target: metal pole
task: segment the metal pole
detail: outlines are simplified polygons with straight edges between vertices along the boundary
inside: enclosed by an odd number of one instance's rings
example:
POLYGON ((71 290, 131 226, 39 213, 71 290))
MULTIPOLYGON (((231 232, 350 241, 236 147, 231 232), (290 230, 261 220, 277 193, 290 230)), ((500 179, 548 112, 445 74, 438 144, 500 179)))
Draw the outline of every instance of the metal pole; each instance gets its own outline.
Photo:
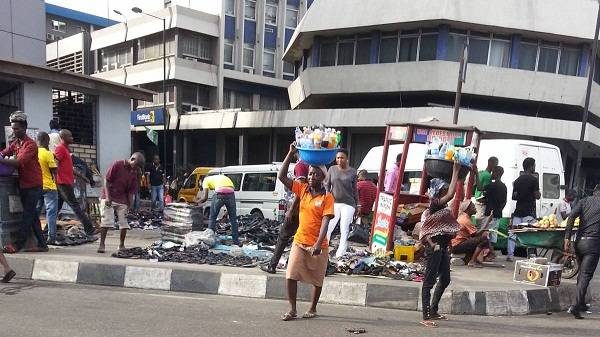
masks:
MULTIPOLYGON (((166 26, 166 19, 162 18, 163 24, 162 41, 163 45, 163 79, 162 83, 163 97, 163 119, 164 123, 163 138, 163 162, 166 171, 167 165, 167 133, 168 125, 167 116, 169 115, 167 111, 166 92, 166 42, 165 38, 166 26)), ((175 167, 173 165, 173 172, 175 171, 175 167)))
POLYGON ((588 119, 590 97, 592 84, 595 68, 598 45, 598 39, 600 27, 600 5, 599 3, 594 39, 592 43, 592 54, 590 68, 588 75, 588 79, 582 121, 579 145, 577 152, 576 166, 574 176, 575 188, 581 196, 585 186, 580 186, 579 181, 583 152, 585 144, 585 139, 586 127, 588 119))
POLYGON ((463 83, 465 79, 463 75, 465 68, 466 58, 465 56, 468 45, 466 42, 463 47, 463 51, 461 54, 459 72, 458 76, 458 80, 456 92, 454 108, 453 123, 455 126, 458 122, 458 120, 462 90, 463 83))

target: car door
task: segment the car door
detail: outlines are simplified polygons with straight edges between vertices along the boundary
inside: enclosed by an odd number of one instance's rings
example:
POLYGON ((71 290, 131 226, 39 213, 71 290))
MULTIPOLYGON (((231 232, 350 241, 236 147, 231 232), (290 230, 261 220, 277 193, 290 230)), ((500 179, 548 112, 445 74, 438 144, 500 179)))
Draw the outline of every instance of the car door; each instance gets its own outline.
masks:
POLYGON ((539 147, 539 164, 540 180, 541 198, 540 203, 539 216, 546 216, 554 213, 560 202, 562 193, 561 186, 563 183, 563 174, 562 163, 558 149, 549 147, 539 147))

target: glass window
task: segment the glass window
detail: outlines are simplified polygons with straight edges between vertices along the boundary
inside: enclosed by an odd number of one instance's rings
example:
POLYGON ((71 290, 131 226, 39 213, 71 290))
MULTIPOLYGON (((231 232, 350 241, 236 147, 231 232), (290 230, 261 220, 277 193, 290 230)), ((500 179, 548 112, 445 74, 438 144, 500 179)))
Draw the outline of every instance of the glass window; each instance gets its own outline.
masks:
POLYGON ((239 92, 235 92, 235 108, 239 108, 243 110, 251 110, 252 108, 252 95, 244 93, 239 92))
POLYGON ((276 110, 289 110, 290 108, 290 104, 288 99, 286 98, 281 98, 276 100, 276 110))
POLYGON ((354 47, 355 41, 340 41, 338 44, 337 65, 352 65, 354 62, 354 47))
POLYGON ((401 36, 400 41, 399 62, 405 62, 416 61, 417 57, 418 43, 418 36, 401 36))
POLYGON ((396 62, 397 49, 398 45, 398 37, 395 33, 393 36, 383 37, 380 42, 380 46, 379 63, 392 63, 396 62))
POLYGON ((427 61, 436 59, 437 49, 437 34, 429 34, 427 35, 423 35, 421 36, 419 52, 419 61, 427 61))
POLYGON ((188 85, 183 85, 182 88, 182 101, 186 103, 195 104, 197 104, 197 91, 196 87, 188 85))
POLYGON ((509 67, 510 55, 510 42, 508 41, 496 40, 492 40, 491 44, 489 60, 489 66, 504 67, 506 68, 509 67))
POLYGON ((228 109, 231 108, 231 99, 232 91, 227 89, 224 89, 223 92, 223 107, 224 109, 228 109))
POLYGON ((519 69, 527 70, 531 70, 531 71, 535 70, 537 55, 537 49, 538 49, 536 44, 528 43, 521 43, 519 53, 519 69))
POLYGON ((490 39, 474 38, 471 37, 469 41, 468 60, 469 63, 482 64, 487 65, 488 59, 488 54, 490 41, 488 40, 490 39))
POLYGON ((60 31, 58 32, 66 33, 66 23, 61 21, 56 20, 52 20, 52 26, 54 31, 60 31))
POLYGON ((233 64, 234 56, 234 41, 229 39, 225 39, 224 44, 224 63, 231 64, 233 64))
POLYGON ((333 66, 335 65, 336 57, 336 43, 334 42, 325 42, 321 45, 320 58, 320 66, 333 66))
POLYGON ((553 73, 556 73, 557 69, 557 64, 559 49, 545 47, 541 46, 539 54, 538 67, 538 71, 553 73))
POLYGON ((269 49, 265 49, 263 56, 263 70, 273 72, 275 71, 275 50, 269 49))
POLYGON ((184 183, 183 187, 181 188, 186 189, 192 189, 196 187, 196 183, 198 176, 197 174, 193 174, 189 176, 184 183))
POLYGON ((182 54, 185 56, 196 58, 201 60, 210 61, 212 60, 212 46, 211 41, 208 37, 194 34, 182 34, 182 54))
POLYGON ((260 95, 260 110, 273 110, 275 105, 276 98, 267 96, 260 95))
POLYGON ((278 4, 277 0, 268 0, 266 1, 265 14, 265 23, 268 24, 273 25, 277 25, 277 20, 278 4))
POLYGON ((295 29, 297 25, 298 19, 298 7, 288 4, 287 3, 286 14, 286 19, 285 23, 286 27, 295 29))
POLYGON ((370 63, 370 55, 371 43, 371 39, 359 39, 356 45, 356 49, 355 64, 366 64, 370 63))
POLYGON ((289 74, 293 76, 294 74, 294 63, 289 62, 285 61, 283 61, 283 71, 285 74, 289 74))
POLYGON ((468 36, 460 34, 449 34, 448 41, 448 57, 447 55, 449 61, 456 61, 456 62, 460 61, 461 56, 463 52, 464 45, 468 36))
POLYGON ((243 57, 243 65, 244 67, 253 68, 254 66, 254 45, 248 44, 244 44, 243 57))
POLYGON ((242 175, 241 173, 239 174, 223 174, 226 176, 231 179, 234 185, 234 190, 239 192, 242 179, 242 175))
POLYGON ((242 190, 245 191, 256 191, 271 192, 275 190, 277 175, 276 173, 248 173, 244 175, 244 180, 242 190))
POLYGON ((542 196, 546 199, 560 199, 560 176, 557 174, 543 173, 543 185, 542 187, 543 191, 542 196))
POLYGON ((578 49, 574 48, 562 47, 560 53, 560 57, 559 74, 569 75, 576 76, 578 71, 579 59, 580 54, 578 49))
MULTIPOLYGON (((150 60, 162 57, 163 53, 162 34, 155 34, 157 35, 142 38, 138 40, 138 61, 150 60)), ((167 55, 172 55, 173 38, 168 32, 167 34, 166 49, 167 55)))
POLYGON ((235 0, 225 0, 225 14, 233 16, 235 15, 235 0))
POLYGON ((244 15, 246 19, 256 20, 256 1, 254 0, 245 0, 244 5, 245 3, 244 10, 244 15))

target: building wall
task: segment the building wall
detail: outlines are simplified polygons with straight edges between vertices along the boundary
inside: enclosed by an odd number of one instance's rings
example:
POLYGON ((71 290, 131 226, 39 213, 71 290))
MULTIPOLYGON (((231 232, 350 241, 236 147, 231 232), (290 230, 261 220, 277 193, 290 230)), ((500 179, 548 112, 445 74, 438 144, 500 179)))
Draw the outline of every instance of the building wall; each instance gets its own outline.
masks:
POLYGON ((131 153, 130 113, 130 98, 105 94, 98 97, 97 119, 98 121, 97 129, 98 138, 97 141, 98 163, 101 174, 104 174, 112 162, 119 159, 125 159, 129 157, 131 153))
POLYGON ((28 82, 23 83, 23 110, 28 114, 28 126, 31 128, 36 128, 47 131, 49 127, 48 123, 52 118, 52 85, 53 84, 41 81, 36 81, 32 83, 28 82))
POLYGON ((45 15, 44 2, 41 0, 0 0, 0 47, 0 57, 14 60, 20 62, 38 65, 45 65, 45 48, 46 44, 45 23, 45 15))
MULTIPOLYGON (((78 34, 84 31, 90 32, 94 27, 88 23, 70 19, 68 18, 50 14, 46 14, 46 33, 54 35, 56 41, 56 37, 60 37, 62 39, 78 34), (58 31, 53 29, 53 20, 59 21, 65 23, 65 32, 58 31)), ((54 40, 48 39, 46 40, 50 43, 54 40)))

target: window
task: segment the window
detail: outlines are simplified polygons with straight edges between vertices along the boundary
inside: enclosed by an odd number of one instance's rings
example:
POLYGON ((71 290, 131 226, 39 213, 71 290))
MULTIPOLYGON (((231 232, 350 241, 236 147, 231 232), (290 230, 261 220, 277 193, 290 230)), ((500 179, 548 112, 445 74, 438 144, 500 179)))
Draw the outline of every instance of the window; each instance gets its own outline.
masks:
POLYGON ((254 191, 273 192, 275 189, 277 174, 275 173, 247 173, 245 175, 242 190, 245 191, 254 191))
POLYGON ((201 61, 212 62, 212 45, 211 41, 209 37, 195 34, 188 33, 184 33, 181 40, 182 46, 182 56, 192 58, 201 61))
POLYGON ((265 14, 265 23, 268 24, 273 25, 277 25, 278 2, 278 1, 279 0, 268 0, 266 1, 265 14))
POLYGON ((47 33, 47 40, 50 41, 54 41, 55 39, 55 35, 53 34, 47 33))
POLYGON ((234 190, 239 192, 242 179, 242 175, 241 173, 239 174, 223 174, 226 176, 231 179, 234 185, 234 190))
POLYGON ((542 188, 543 190, 542 197, 546 199, 560 199, 560 176, 557 174, 543 173, 543 181, 542 188))
POLYGON ((108 71, 118 69, 133 64, 131 49, 128 47, 119 47, 117 48, 104 49, 100 51, 101 65, 101 71, 108 71))
POLYGON ((232 101, 232 97, 231 99, 232 93, 232 91, 227 89, 224 89, 223 92, 223 107, 224 109, 228 109, 232 107, 231 103, 232 101))
POLYGON ((556 73, 557 69, 557 65, 559 50, 558 48, 554 48, 547 46, 541 46, 539 51, 539 55, 538 66, 537 70, 543 72, 556 73))
POLYGON ((254 45, 252 44, 244 44, 243 55, 243 63, 244 69, 253 69, 254 67, 254 45))
POLYGON ((52 20, 52 29, 59 32, 66 33, 66 23, 61 21, 56 20, 52 20))
POLYGON ((281 98, 276 100, 276 105, 275 109, 278 110, 289 110, 290 108, 289 98, 281 98))
MULTIPOLYGON (((264 49, 263 58, 263 71, 266 72, 271 73, 274 78, 275 66, 275 50, 266 48, 264 49)), ((270 75, 265 75, 268 76, 270 75)))
MULTIPOLYGON (((137 41, 138 46, 137 56, 138 54, 138 61, 152 60, 159 58, 163 56, 162 34, 157 34, 152 36, 142 38, 137 41)), ((166 39, 166 49, 167 55, 172 55, 173 51, 173 42, 172 38, 168 32, 166 39)))
POLYGON ((395 34, 382 35, 380 43, 379 59, 379 63, 392 63, 396 62, 397 49, 398 45, 398 37, 397 33, 393 33, 395 34))
POLYGON ((519 69, 528 70, 534 71, 536 69, 537 53, 537 43, 530 43, 522 42, 520 46, 519 55, 519 69))
POLYGON ((468 61, 470 63, 480 64, 487 65, 488 63, 488 54, 490 46, 490 41, 489 37, 487 38, 471 36, 469 38, 468 61))
POLYGON ((419 61, 427 61, 436 59, 437 51, 437 33, 429 33, 427 34, 422 34, 420 39, 419 56, 419 61))
POLYGON ((294 63, 283 61, 283 69, 284 79, 293 80, 295 75, 295 68, 294 63))
POLYGON ((209 90, 207 87, 199 85, 185 85, 185 84, 181 86, 182 92, 182 103, 190 104, 204 107, 209 106, 209 90))
POLYGON ((256 1, 254 0, 245 0, 244 3, 244 15, 246 19, 256 20, 256 1))
POLYGON ((416 61, 417 57, 418 45, 418 35, 410 34, 406 34, 402 33, 400 38, 399 61, 402 62, 407 62, 416 61))
POLYGON ((504 67, 506 68, 509 67, 510 55, 510 40, 504 40, 498 39, 494 36, 491 42, 490 52, 489 59, 489 66, 504 67))
POLYGON ((334 41, 330 41, 328 42, 323 42, 321 46, 320 57, 320 66, 334 66, 336 63, 336 42, 334 41))
POLYGON ((358 39, 356 45, 355 65, 356 64, 369 64, 370 62, 371 38, 364 38, 362 39, 358 39))
POLYGON ((286 16, 285 27, 295 29, 297 25, 298 17, 298 7, 288 4, 287 5, 286 12, 286 16))
POLYGON ((337 60, 337 65, 352 65, 354 62, 354 48, 355 42, 353 37, 340 39, 338 43, 337 60))
POLYGON ((575 76, 577 75, 579 64, 579 50, 575 47, 569 47, 563 46, 560 50, 560 57, 559 74, 575 76))
MULTIPOLYGON (((142 85, 143 88, 151 90, 157 92, 153 96, 153 100, 150 102, 139 101, 139 107, 147 106, 149 107, 161 105, 163 104, 163 96, 162 83, 152 83, 150 84, 146 84, 142 85)), ((174 89, 174 85, 166 85, 166 92, 167 104, 171 104, 175 102, 174 89)))
POLYGON ((234 63, 234 41, 230 39, 225 39, 224 44, 224 63, 233 65, 234 63))
POLYGON ((232 16, 235 16, 235 0, 225 0, 225 14, 232 16))
POLYGON ((259 107, 260 105, 260 110, 273 110, 275 106, 275 104, 276 98, 267 96, 260 95, 260 102, 259 107))
POLYGON ((193 174, 189 176, 184 183, 183 187, 181 188, 186 189, 194 189, 196 186, 196 182, 198 177, 197 174, 193 174))
POLYGON ((467 36, 466 33, 450 33, 448 39, 448 52, 447 59, 450 61, 460 61, 461 56, 463 53, 463 49, 465 44, 467 40, 467 36))
POLYGON ((235 108, 239 108, 243 110, 252 110, 252 95, 245 93, 238 92, 234 92, 235 100, 234 106, 235 108))

